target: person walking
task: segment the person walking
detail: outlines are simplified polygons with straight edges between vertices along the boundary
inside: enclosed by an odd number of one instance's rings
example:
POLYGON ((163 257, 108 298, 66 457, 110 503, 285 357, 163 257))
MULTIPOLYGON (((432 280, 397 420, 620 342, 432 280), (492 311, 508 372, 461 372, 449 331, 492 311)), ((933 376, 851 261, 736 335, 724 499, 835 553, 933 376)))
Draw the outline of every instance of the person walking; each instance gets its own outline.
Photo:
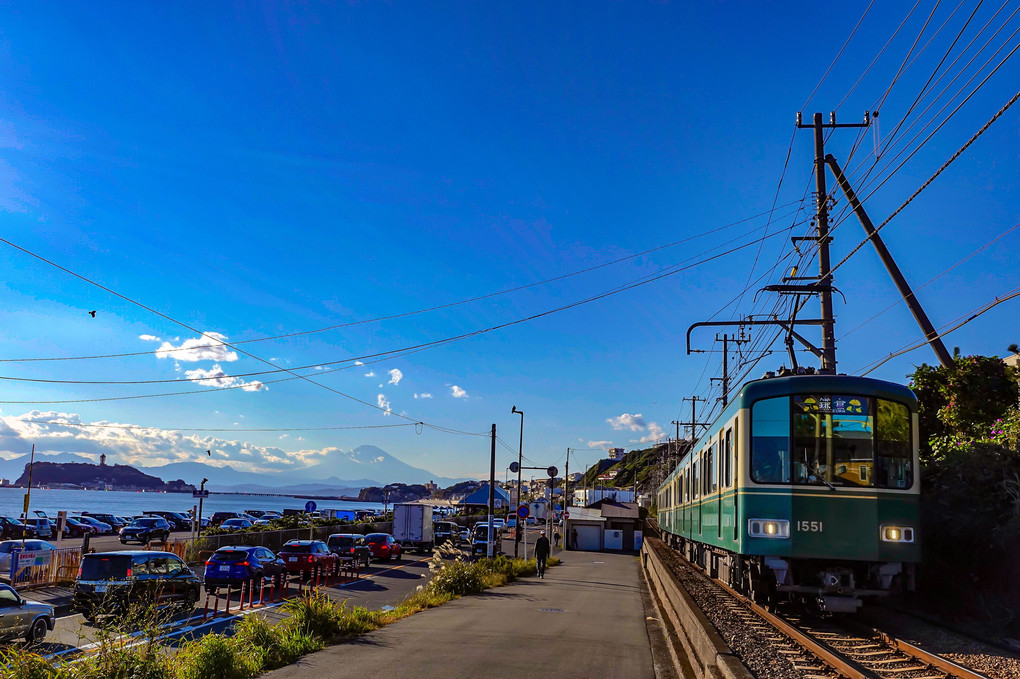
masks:
POLYGON ((536 557, 538 574, 540 578, 544 579, 544 573, 547 559, 550 553, 550 543, 546 535, 546 531, 542 530, 540 536, 536 542, 534 549, 536 557))
POLYGON ((577 534, 576 528, 571 528, 571 534, 570 532, 571 542, 571 549, 576 551, 578 549, 577 542, 578 535, 577 534))

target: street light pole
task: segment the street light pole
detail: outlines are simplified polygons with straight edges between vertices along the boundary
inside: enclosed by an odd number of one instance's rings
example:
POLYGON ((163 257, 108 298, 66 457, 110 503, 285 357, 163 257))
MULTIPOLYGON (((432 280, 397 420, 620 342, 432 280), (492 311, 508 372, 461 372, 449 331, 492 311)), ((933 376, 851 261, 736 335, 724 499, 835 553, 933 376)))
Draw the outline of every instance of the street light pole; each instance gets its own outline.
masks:
MULTIPOLYGON (((518 506, 522 503, 522 473, 521 466, 523 462, 523 435, 524 413, 513 405, 512 413, 520 414, 521 418, 519 448, 518 473, 517 494, 518 506)), ((518 530, 515 533, 515 538, 514 555, 516 559, 519 555, 519 548, 522 531, 518 530)))

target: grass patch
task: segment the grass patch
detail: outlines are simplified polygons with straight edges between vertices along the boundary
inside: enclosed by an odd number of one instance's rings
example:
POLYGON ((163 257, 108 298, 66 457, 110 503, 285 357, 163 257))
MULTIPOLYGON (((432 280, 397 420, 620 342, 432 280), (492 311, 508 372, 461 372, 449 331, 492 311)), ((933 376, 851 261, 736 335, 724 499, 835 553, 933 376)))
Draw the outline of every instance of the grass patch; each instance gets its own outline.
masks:
MULTIPOLYGON (((23 645, 0 650, 0 679, 249 679, 263 672, 289 665, 302 656, 332 644, 362 635, 420 611, 537 573, 535 561, 500 557, 469 562, 458 549, 437 548, 429 566, 432 578, 390 611, 371 611, 361 606, 349 607, 346 601, 336 602, 320 591, 287 601, 282 608, 290 615, 285 621, 275 625, 256 615, 247 615, 236 624, 232 636, 209 634, 189 642, 172 652, 154 640, 158 635, 155 629, 146 629, 143 643, 131 645, 112 628, 100 634, 96 651, 69 662, 51 663, 23 645)), ((547 566, 557 565, 561 560, 550 557, 547 566)), ((151 621, 159 620, 155 613, 150 613, 151 621)))

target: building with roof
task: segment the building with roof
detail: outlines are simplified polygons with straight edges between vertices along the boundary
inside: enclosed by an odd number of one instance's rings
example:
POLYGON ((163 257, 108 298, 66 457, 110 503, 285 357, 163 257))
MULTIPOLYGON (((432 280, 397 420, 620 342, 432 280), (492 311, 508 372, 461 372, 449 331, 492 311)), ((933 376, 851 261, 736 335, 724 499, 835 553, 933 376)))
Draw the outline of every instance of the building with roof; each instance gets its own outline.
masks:
MULTIPOLYGON (((476 507, 480 507, 487 508, 489 501, 489 484, 483 484, 479 489, 468 495, 461 500, 460 505, 467 508, 476 507)), ((495 509, 501 509, 505 510, 511 507, 510 498, 509 494, 502 488, 494 486, 495 509)))

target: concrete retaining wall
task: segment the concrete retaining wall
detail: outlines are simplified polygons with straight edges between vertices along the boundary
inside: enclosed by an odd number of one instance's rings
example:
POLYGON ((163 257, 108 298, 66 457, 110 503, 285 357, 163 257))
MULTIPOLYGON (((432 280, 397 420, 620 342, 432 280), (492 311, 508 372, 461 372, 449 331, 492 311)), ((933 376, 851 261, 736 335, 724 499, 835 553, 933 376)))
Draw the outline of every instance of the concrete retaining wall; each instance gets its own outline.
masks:
MULTIPOLYGON (((712 624, 685 590, 679 585, 670 571, 651 547, 649 539, 642 545, 641 560, 649 583, 654 593, 665 623, 671 627, 683 649, 675 649, 677 656, 685 654, 696 679, 753 679, 752 675, 725 643, 712 624)), ((680 666, 677 673, 682 675, 680 666)))

